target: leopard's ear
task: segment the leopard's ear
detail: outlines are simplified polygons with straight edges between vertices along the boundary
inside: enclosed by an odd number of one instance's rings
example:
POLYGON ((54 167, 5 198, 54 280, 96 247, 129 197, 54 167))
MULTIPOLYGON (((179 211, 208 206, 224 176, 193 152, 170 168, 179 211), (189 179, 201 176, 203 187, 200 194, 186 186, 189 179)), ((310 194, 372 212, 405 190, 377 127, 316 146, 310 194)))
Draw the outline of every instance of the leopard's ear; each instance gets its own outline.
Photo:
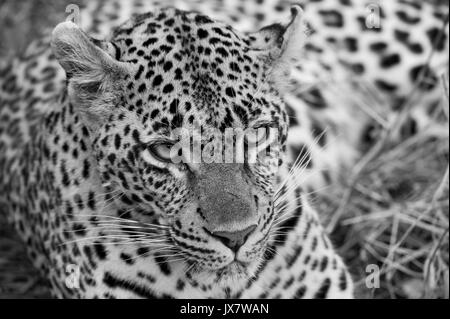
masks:
POLYGON ((290 20, 286 23, 278 23, 267 26, 250 35, 251 44, 254 49, 259 51, 268 58, 271 68, 271 74, 272 80, 277 81, 282 78, 286 78, 286 73, 289 72, 291 66, 296 63, 301 59, 303 49, 306 39, 306 24, 303 17, 303 11, 300 5, 296 4, 291 6, 291 15, 290 20))
POLYGON ((106 112, 112 108, 120 90, 121 83, 130 70, 129 64, 116 60, 119 54, 117 49, 113 44, 106 41, 95 40, 87 35, 75 24, 71 22, 62 22, 53 30, 51 44, 53 52, 60 64, 66 72, 68 83, 68 93, 70 101, 80 110, 86 113, 90 119, 103 118, 106 112))

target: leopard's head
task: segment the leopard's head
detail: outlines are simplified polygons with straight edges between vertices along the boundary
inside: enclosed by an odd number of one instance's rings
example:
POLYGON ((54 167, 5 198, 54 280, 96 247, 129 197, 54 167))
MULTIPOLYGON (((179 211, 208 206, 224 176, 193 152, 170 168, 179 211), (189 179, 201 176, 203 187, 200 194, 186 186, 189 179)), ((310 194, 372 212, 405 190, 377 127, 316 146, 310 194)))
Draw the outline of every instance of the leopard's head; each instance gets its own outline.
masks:
POLYGON ((263 259, 275 217, 273 198, 277 185, 277 172, 283 161, 288 124, 284 103, 280 97, 279 88, 299 53, 305 35, 300 6, 292 6, 292 17, 283 23, 273 24, 251 34, 242 34, 225 24, 196 13, 165 9, 158 12, 139 15, 117 28, 109 42, 91 39, 74 24, 67 22, 58 26, 53 33, 52 48, 68 76, 68 97, 75 110, 82 116, 89 129, 100 181, 107 189, 120 217, 140 224, 140 234, 149 233, 135 242, 136 246, 147 246, 150 252, 168 252, 177 262, 186 264, 190 276, 213 282, 224 282, 231 278, 243 281, 255 272, 263 259))

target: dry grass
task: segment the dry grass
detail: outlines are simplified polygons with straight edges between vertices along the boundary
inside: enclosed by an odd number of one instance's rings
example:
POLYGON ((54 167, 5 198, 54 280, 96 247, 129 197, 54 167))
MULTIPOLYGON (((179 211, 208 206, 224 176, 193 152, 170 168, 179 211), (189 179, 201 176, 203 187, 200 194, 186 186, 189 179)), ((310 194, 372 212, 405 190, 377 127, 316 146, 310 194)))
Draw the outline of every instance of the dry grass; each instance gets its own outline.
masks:
MULTIPOLYGON (((351 270, 357 283, 358 296, 366 298, 449 298, 449 155, 448 73, 446 72, 442 108, 436 114, 446 129, 432 127, 405 139, 398 139, 398 131, 407 119, 411 109, 407 106, 402 114, 382 131, 380 140, 350 172, 344 172, 342 180, 325 195, 321 195, 320 208, 323 212, 330 232, 351 270), (367 289, 365 282, 367 265, 376 264, 380 269, 380 289, 367 289)), ((46 27, 57 23, 63 14, 65 5, 71 1, 34 1, 0 0, 0 58, 11 55, 20 50, 46 27)), ((37 280, 37 274, 26 259, 23 247, 0 217, 0 298, 25 298, 48 297, 48 292, 43 284, 37 280), (12 278, 21 279, 16 282, 12 278)))
MULTIPOLYGON (((352 188, 352 194, 345 206, 345 213, 341 216, 339 228, 335 229, 333 236, 338 237, 342 244, 340 251, 354 272, 362 296, 421 298, 448 298, 449 284, 449 250, 448 233, 449 229, 448 150, 448 137, 438 138, 421 134, 400 144, 391 146, 378 157, 370 161, 352 188), (368 292, 365 285, 366 266, 372 264, 378 265, 381 272, 381 288, 368 292)), ((334 193, 327 197, 330 210, 335 212, 342 202, 343 192, 339 189, 349 189, 336 187, 334 193)))
MULTIPOLYGON (((385 125, 377 142, 354 167, 352 171, 343 173, 341 183, 333 188, 335 192, 325 198, 328 212, 328 230, 341 239, 342 245, 340 251, 354 271, 360 297, 395 298, 449 298, 449 84, 448 64, 441 74, 442 92, 442 102, 432 115, 435 119, 435 123, 406 138, 403 131, 416 108, 424 108, 425 104, 418 88, 421 81, 425 80, 425 73, 419 78, 401 112, 385 125), (368 290, 366 283, 367 274, 366 269, 367 265, 377 265, 380 270, 380 288, 368 290)), ((435 52, 433 48, 428 57, 428 64, 432 61, 435 52)), ((373 110, 380 109, 374 100, 373 110)), ((448 27, 448 18, 443 28, 448 27)))
POLYGON ((324 214, 329 231, 339 244, 340 250, 354 274, 357 284, 357 289, 359 297, 394 298, 449 298, 449 150, 448 71, 442 77, 442 103, 435 113, 436 121, 441 125, 432 125, 407 138, 399 138, 401 129, 406 126, 412 109, 422 102, 413 95, 401 113, 382 130, 378 141, 354 167, 351 171, 344 171, 340 182, 332 187, 328 193, 320 196, 322 204, 320 208, 324 214), (380 272, 380 289, 368 289, 366 285, 366 265, 378 265, 380 272))

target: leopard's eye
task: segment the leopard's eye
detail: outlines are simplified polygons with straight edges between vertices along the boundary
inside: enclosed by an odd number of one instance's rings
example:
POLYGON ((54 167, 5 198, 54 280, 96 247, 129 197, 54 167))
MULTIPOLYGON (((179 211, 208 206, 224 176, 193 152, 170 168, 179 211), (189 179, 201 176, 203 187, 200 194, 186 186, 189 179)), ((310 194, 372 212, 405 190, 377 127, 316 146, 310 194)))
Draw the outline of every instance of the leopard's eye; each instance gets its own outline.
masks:
POLYGON ((170 163, 172 162, 171 154, 171 150, 174 144, 173 143, 169 143, 159 142, 161 143, 156 143, 149 146, 148 149, 152 156, 161 162, 170 163))

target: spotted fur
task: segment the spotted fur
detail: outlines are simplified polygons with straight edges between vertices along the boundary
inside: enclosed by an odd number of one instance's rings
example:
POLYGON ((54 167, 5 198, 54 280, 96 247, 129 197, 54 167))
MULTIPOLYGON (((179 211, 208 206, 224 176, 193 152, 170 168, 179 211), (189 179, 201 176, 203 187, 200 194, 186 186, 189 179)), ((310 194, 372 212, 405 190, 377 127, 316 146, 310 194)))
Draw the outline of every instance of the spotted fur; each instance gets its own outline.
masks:
MULTIPOLYGON (((0 205, 26 244, 34 264, 48 280, 56 297, 111 298, 348 298, 353 296, 352 280, 342 260, 337 254, 320 223, 315 208, 310 205, 307 193, 333 181, 342 166, 352 165, 363 150, 362 143, 368 128, 373 127, 373 119, 354 111, 346 98, 335 99, 328 82, 356 83, 366 81, 376 87, 392 107, 382 111, 394 115, 425 65, 426 54, 437 40, 436 68, 448 62, 448 30, 440 28, 446 18, 433 6, 414 1, 385 1, 382 14, 386 22, 381 29, 367 29, 363 22, 365 1, 324 1, 303 2, 305 14, 296 6, 291 7, 291 19, 283 1, 229 2, 169 1, 174 8, 162 9, 156 1, 90 1, 81 19, 84 28, 65 22, 54 30, 52 36, 33 42, 23 55, 0 69, 0 205), (279 133, 279 148, 270 156, 251 165, 203 164, 195 167, 167 164, 144 157, 154 136, 168 138, 174 129, 180 127, 202 127, 207 137, 214 129, 257 126, 261 121, 275 123, 279 133), (252 226, 252 231, 238 247, 218 238, 217 232, 237 232, 252 226), (66 285, 68 265, 79 266, 81 275, 80 288, 72 289, 66 285), (310 38, 305 40, 304 19, 308 23, 310 38)), ((425 71, 429 81, 422 81, 419 87, 431 107, 437 103, 437 76, 434 68, 425 71)), ((419 129, 428 124, 414 120, 419 129)), ((425 112, 418 108, 418 119, 425 112)))

